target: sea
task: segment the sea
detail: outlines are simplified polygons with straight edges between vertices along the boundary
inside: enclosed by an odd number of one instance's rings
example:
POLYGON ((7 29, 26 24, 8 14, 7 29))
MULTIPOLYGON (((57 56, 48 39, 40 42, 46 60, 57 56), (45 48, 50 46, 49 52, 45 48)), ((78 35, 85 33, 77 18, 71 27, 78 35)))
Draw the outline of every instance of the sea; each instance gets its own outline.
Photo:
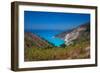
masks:
POLYGON ((64 31, 62 30, 29 30, 31 31, 28 30, 24 32, 30 32, 37 35, 38 36, 39 36, 44 39, 51 43, 55 46, 59 47, 66 42, 60 38, 55 37, 55 35, 59 34, 64 31))

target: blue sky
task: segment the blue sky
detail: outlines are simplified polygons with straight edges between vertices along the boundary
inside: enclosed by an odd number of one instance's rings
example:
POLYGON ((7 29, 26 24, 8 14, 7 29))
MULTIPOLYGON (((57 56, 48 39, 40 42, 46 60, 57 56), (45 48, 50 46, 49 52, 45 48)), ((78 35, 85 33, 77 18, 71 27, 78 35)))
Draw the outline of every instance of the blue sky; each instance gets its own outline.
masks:
POLYGON ((79 26, 81 24, 82 24, 86 23, 90 21, 90 14, 82 14, 76 13, 78 14, 74 13, 65 13, 51 12, 46 12, 32 11, 24 11, 24 26, 25 30, 65 30, 73 28, 79 26))

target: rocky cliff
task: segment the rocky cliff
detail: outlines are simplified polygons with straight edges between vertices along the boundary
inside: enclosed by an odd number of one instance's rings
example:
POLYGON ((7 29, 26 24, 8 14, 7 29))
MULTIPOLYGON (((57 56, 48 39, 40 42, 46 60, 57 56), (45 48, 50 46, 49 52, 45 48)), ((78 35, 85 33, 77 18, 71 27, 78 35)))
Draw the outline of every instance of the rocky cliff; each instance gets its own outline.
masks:
POLYGON ((65 44, 69 45, 70 43, 71 45, 72 41, 77 40, 82 40, 83 39, 90 40, 90 23, 87 23, 83 24, 77 27, 67 31, 61 33, 55 36, 64 40, 65 40, 65 44))

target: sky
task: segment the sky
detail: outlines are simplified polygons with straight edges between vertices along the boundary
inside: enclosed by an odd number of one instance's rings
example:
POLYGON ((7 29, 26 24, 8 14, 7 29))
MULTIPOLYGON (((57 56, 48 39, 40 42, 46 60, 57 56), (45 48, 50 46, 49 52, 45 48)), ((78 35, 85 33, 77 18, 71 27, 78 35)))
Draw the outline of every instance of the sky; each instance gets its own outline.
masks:
POLYGON ((73 28, 85 23, 90 22, 90 14, 86 14, 72 13, 64 13, 58 12, 60 13, 56 12, 47 12, 33 11, 24 11, 24 29, 27 30, 65 30, 73 28))

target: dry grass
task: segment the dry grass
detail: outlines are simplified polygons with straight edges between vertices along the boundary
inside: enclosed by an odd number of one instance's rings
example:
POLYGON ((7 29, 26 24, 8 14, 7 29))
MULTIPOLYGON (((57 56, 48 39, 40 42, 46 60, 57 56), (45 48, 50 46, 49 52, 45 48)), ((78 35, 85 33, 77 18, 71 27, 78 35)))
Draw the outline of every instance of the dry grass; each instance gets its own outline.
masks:
POLYGON ((88 41, 84 41, 86 42, 80 42, 82 43, 78 42, 80 43, 70 45, 63 48, 64 47, 60 47, 46 48, 35 48, 34 46, 31 48, 26 48, 25 50, 25 54, 24 52, 25 58, 24 57, 25 61, 35 61, 50 60, 54 60, 69 59, 81 59, 90 58, 90 46, 89 48, 90 45, 88 41), (88 46, 88 50, 86 49, 88 46))

